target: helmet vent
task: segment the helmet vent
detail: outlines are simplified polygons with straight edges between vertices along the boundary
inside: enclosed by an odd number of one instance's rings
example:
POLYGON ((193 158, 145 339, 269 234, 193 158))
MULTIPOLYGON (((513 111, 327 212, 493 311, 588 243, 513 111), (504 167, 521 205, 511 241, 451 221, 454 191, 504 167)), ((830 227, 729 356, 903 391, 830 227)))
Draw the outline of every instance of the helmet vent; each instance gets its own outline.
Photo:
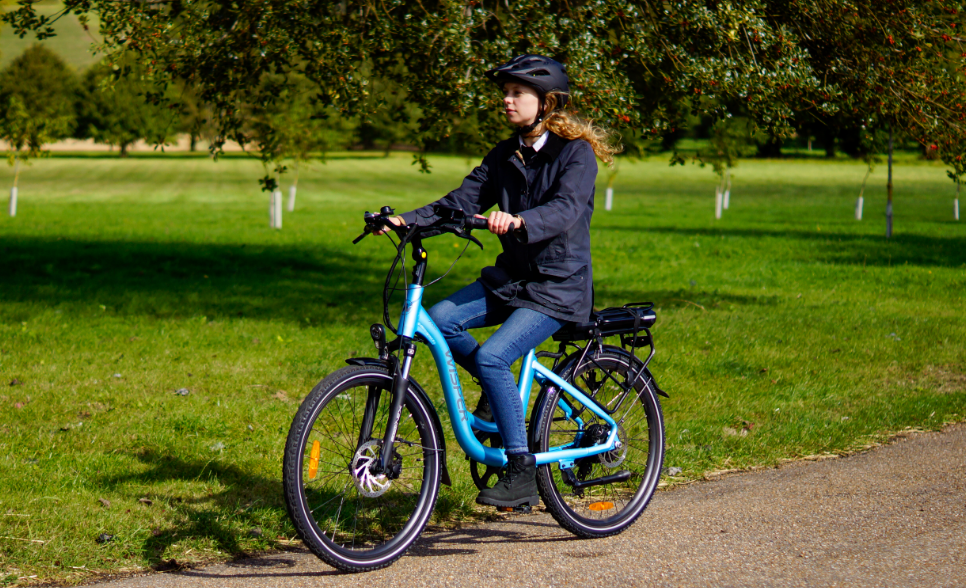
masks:
POLYGON ((528 73, 532 76, 539 77, 549 76, 552 75, 548 71, 544 69, 539 69, 541 70, 536 70, 528 73))

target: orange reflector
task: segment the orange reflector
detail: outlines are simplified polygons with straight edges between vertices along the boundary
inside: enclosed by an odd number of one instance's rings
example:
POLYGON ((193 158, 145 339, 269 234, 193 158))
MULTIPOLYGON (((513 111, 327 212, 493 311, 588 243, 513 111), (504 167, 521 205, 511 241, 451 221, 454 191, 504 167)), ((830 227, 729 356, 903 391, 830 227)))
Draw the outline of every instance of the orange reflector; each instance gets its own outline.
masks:
POLYGON ((314 480, 317 474, 320 455, 320 444, 318 440, 312 442, 313 444, 310 454, 308 476, 310 480, 314 480))
POLYGON ((588 506, 589 510, 596 511, 600 511, 609 510, 614 508, 614 504, 611 502, 597 502, 591 504, 588 506))

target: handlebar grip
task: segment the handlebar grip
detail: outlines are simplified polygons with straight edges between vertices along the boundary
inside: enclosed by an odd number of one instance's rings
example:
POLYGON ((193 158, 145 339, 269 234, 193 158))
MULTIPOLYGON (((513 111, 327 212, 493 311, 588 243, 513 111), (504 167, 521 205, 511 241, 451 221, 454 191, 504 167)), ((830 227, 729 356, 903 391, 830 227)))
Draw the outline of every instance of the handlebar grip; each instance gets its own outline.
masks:
POLYGON ((474 229, 486 229, 488 225, 488 222, 486 218, 480 218, 473 216, 465 218, 465 224, 467 228, 474 229))

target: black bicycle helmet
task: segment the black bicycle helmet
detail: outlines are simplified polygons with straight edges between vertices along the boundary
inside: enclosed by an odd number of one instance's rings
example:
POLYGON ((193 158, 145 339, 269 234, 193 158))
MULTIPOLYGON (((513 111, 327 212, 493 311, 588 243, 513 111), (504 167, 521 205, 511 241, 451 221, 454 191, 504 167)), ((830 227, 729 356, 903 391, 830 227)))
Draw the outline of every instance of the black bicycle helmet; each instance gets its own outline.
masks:
POLYGON ((489 79, 501 85, 509 81, 516 81, 535 88, 541 95, 541 99, 551 92, 558 92, 562 94, 558 108, 564 108, 569 98, 569 81, 563 64, 544 56, 527 54, 519 56, 504 64, 484 73, 489 79))

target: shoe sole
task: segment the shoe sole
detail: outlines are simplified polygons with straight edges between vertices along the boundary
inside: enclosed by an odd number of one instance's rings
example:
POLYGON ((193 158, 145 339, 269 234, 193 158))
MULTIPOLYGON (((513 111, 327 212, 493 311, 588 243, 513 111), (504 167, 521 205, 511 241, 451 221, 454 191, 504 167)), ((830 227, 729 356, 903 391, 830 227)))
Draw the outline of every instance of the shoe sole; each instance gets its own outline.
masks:
POLYGON ((540 502, 539 495, 529 497, 513 501, 504 501, 477 497, 476 502, 477 504, 497 507, 505 507, 534 506, 538 506, 540 502))

